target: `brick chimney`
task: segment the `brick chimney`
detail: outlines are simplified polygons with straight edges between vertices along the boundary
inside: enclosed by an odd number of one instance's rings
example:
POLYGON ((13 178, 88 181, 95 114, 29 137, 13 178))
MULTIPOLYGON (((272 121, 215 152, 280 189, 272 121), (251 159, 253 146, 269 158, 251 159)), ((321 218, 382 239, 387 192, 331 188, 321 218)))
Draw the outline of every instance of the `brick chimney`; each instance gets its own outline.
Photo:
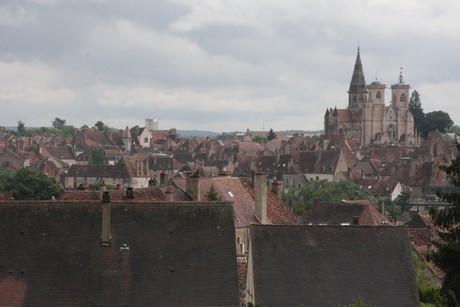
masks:
POLYGON ((282 195, 282 183, 279 181, 275 179, 274 179, 272 183, 272 189, 273 193, 277 195, 277 197, 281 199, 282 195))
POLYGON ((255 216, 261 224, 268 224, 267 213, 267 176, 265 172, 258 171, 254 173, 254 179, 255 201, 255 216))
POLYGON ((104 246, 109 246, 111 242, 110 227, 110 196, 109 191, 105 191, 103 192, 102 201, 102 228, 101 245, 104 246))
POLYGON ((165 193, 166 201, 169 202, 173 202, 174 200, 174 195, 172 190, 169 186, 167 189, 166 187, 165 193))
POLYGON ((132 200, 133 198, 134 200, 134 192, 133 187, 127 187, 126 194, 126 199, 132 200))
POLYGON ((193 199, 191 200, 196 202, 201 200, 200 189, 200 182, 198 172, 188 175, 186 179, 186 193, 193 199))
POLYGON ((359 218, 358 216, 354 216, 353 219, 352 225, 357 226, 359 226, 359 218))

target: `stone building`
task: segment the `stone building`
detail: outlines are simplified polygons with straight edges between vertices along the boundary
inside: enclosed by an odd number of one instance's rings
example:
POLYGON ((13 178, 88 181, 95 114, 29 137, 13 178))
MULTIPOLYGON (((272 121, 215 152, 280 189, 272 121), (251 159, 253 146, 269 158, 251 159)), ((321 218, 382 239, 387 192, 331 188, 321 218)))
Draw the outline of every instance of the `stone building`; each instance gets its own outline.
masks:
POLYGON ((326 135, 337 134, 345 134, 347 138, 359 139, 362 146, 366 146, 374 144, 382 144, 408 146, 415 146, 418 142, 414 126, 414 121, 412 113, 408 109, 410 96, 409 95, 410 86, 405 83, 401 72, 399 77, 399 81, 391 86, 391 102, 387 107, 385 104, 385 93, 386 85, 376 80, 367 86, 360 57, 360 51, 358 47, 357 56, 351 81, 348 93, 348 107, 344 109, 331 108, 327 109, 324 120, 324 129, 326 135))

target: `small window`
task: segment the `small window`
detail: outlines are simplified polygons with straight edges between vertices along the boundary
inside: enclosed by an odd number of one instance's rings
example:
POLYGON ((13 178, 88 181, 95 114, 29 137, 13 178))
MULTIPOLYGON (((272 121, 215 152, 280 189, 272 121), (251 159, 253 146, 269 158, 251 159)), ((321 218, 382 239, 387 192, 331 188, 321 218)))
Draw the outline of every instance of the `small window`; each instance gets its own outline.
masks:
POLYGON ((376 94, 376 98, 379 99, 381 98, 381 93, 379 90, 376 94))
POLYGON ((406 100, 405 101, 405 96, 403 93, 400 98, 400 102, 405 102, 406 100))
POLYGON ((144 139, 144 143, 148 143, 148 137, 145 137, 144 139))

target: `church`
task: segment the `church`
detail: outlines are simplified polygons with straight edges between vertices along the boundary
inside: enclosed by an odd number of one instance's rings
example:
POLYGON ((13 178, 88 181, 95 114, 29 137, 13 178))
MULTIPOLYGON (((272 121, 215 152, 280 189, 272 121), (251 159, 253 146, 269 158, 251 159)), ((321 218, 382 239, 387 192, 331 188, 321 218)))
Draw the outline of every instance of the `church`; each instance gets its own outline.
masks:
POLYGON ((403 76, 401 71, 398 83, 391 85, 391 100, 388 106, 385 105, 385 93, 386 85, 381 83, 377 80, 368 85, 366 83, 360 56, 360 49, 358 48, 357 56, 348 93, 348 107, 345 109, 330 108, 326 111, 324 119, 324 130, 326 135, 335 134, 345 134, 347 138, 359 139, 362 146, 377 145, 417 146, 418 140, 415 129, 413 116, 409 109, 409 94, 410 86, 404 82, 403 76))

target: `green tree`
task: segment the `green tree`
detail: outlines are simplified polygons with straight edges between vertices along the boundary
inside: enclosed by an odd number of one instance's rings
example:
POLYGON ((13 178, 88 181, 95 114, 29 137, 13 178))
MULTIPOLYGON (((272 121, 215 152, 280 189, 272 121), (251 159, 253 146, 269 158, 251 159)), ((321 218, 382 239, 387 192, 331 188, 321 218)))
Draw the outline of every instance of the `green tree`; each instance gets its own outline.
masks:
POLYGON ((277 136, 273 130, 274 129, 270 129, 266 139, 268 140, 266 141, 270 141, 277 138, 277 136))
POLYGON ((39 174, 29 169, 21 168, 20 170, 3 173, 2 178, 5 174, 8 178, 7 180, 3 179, 0 182, 0 191, 6 192, 11 190, 13 193, 13 197, 17 200, 48 200, 53 197, 58 197, 64 190, 54 177, 49 177, 44 174, 39 174))
POLYGON ((54 128, 62 130, 65 127, 66 121, 67 120, 63 119, 57 117, 52 121, 52 125, 54 128))
POLYGON ((222 201, 222 198, 218 193, 214 186, 215 185, 211 185, 210 189, 207 191, 204 197, 205 200, 208 201, 222 201))
POLYGON ((25 148, 25 151, 29 152, 33 152, 37 150, 38 149, 38 145, 35 143, 31 143, 30 145, 25 148))
POLYGON ((430 214, 435 225, 440 229, 439 234, 443 242, 433 242, 438 249, 431 254, 431 258, 435 263, 439 267, 445 272, 445 276, 441 291, 444 296, 459 304, 460 298, 460 154, 460 145, 457 141, 456 145, 457 149, 457 156, 448 167, 443 167, 451 184, 456 188, 453 192, 439 193, 439 196, 445 201, 453 205, 443 210, 430 209, 430 214))
POLYGON ((388 198, 389 199, 385 199, 385 214, 391 217, 393 221, 397 221, 401 215, 401 207, 393 202, 388 198))
POLYGON ((8 188, 10 187, 9 183, 12 182, 14 174, 14 173, 15 172, 8 168, 0 168, 0 193, 4 193, 9 192, 8 188))
POLYGON ((448 129, 447 132, 449 133, 453 133, 457 135, 458 136, 460 136, 460 126, 456 125, 454 125, 448 129))
POLYGON ((265 137, 257 135, 256 137, 255 135, 252 139, 252 143, 253 142, 261 144, 265 144, 267 140, 265 137))
POLYGON ((95 127, 100 131, 103 131, 106 127, 106 126, 102 121, 98 121, 95 123, 95 127))
POLYGON ((106 154, 103 148, 98 146, 95 146, 91 148, 91 150, 89 158, 89 164, 94 164, 103 165, 108 164, 106 154))
POLYGON ((412 258, 416 275, 416 282, 419 294, 420 302, 426 304, 421 306, 442 306, 442 299, 440 289, 437 285, 438 281, 438 277, 436 277, 428 267, 427 263, 416 254, 418 253, 412 252, 412 258))
POLYGON ((331 201, 352 200, 362 200, 366 199, 375 204, 375 199, 371 193, 367 189, 363 189, 359 186, 347 180, 341 180, 338 182, 330 182, 326 180, 317 180, 309 182, 306 186, 299 189, 300 190, 291 189, 283 195, 283 200, 292 207, 296 214, 301 215, 311 208, 312 205, 321 201, 331 201))
POLYGON ((415 89, 412 93, 409 103, 409 110, 412 114, 414 118, 414 125, 418 132, 424 134, 426 129, 425 124, 426 120, 425 118, 425 114, 421 104, 421 99, 419 93, 415 89))
POLYGON ((410 201, 410 194, 405 190, 403 190, 399 196, 394 200, 395 205, 396 205, 400 208, 401 212, 408 212, 411 206, 410 201))
POLYGON ((17 124, 17 131, 19 135, 24 135, 26 132, 25 123, 21 120, 19 120, 17 124))
POLYGON ((434 111, 426 114, 426 124, 428 131, 426 135, 427 136, 429 132, 433 131, 437 130, 442 133, 445 133, 453 124, 453 122, 449 114, 443 111, 434 111))

